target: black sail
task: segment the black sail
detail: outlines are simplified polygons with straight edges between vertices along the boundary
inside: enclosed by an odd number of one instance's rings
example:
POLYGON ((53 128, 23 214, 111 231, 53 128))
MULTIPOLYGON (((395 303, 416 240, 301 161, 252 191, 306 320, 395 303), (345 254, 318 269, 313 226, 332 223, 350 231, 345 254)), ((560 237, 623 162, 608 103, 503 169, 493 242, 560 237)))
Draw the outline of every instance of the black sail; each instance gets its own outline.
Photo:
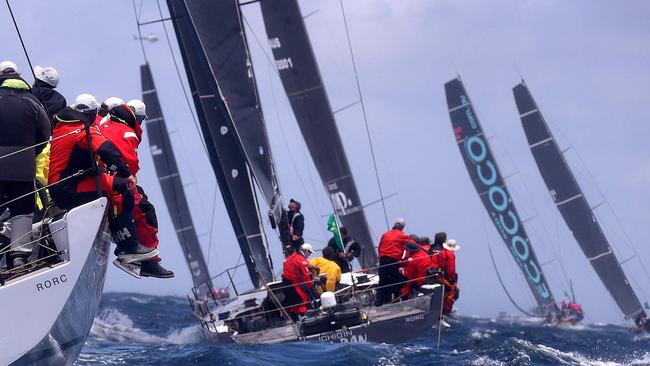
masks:
POLYGON ((526 85, 522 82, 513 88, 514 96, 524 130, 531 150, 540 172, 555 204, 582 250, 610 294, 627 319, 639 320, 645 319, 646 315, 642 306, 625 275, 622 268, 601 228, 597 219, 577 182, 539 109, 526 85))
POLYGON ((275 211, 278 221, 282 206, 278 184, 262 113, 258 98, 253 69, 247 47, 238 0, 186 0, 186 6, 198 35, 207 60, 216 79, 233 121, 245 152, 251 169, 268 206, 275 211))
POLYGON ((192 276, 193 283, 198 293, 205 295, 209 293, 213 287, 211 281, 210 276, 193 222, 174 154, 150 69, 148 63, 140 66, 142 91, 142 99, 147 107, 148 118, 145 123, 148 137, 149 145, 156 172, 171 220, 192 276))
POLYGON ((493 223, 521 270, 543 314, 558 310, 550 288, 543 273, 541 265, 537 258, 516 208, 495 160, 476 114, 460 78, 445 83, 445 89, 447 102, 450 116, 456 140, 462 156, 472 181, 493 223))
MULTIPOLYGON (((274 279, 271 264, 265 245, 266 241, 262 227, 254 188, 246 157, 215 78, 202 48, 195 28, 184 1, 178 0, 168 0, 168 6, 180 48, 191 91, 209 158, 244 259, 254 286, 259 287, 261 281, 267 282, 274 279)), ((215 22, 210 28, 201 30, 201 32, 219 33, 215 22)))
POLYGON ((336 214, 352 236, 362 245, 361 266, 366 267, 376 266, 377 258, 364 209, 359 196, 330 104, 321 77, 297 0, 260 1, 264 22, 277 69, 304 139, 326 190, 329 194, 336 214))

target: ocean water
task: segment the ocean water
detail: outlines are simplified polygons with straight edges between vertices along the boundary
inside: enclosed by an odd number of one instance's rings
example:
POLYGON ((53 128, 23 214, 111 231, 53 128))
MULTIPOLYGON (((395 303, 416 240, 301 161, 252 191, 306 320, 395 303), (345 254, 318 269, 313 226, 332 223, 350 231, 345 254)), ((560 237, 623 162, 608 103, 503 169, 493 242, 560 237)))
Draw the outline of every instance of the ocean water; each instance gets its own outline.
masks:
POLYGON ((583 325, 568 329, 542 327, 526 319, 503 321, 458 316, 452 328, 443 332, 439 349, 437 349, 437 330, 432 329, 407 344, 397 345, 373 344, 322 344, 305 342, 276 345, 222 345, 201 342, 199 327, 185 298, 151 296, 120 293, 104 294, 99 314, 96 318, 89 339, 75 365, 304 365, 431 365, 435 364, 462 365, 650 365, 650 335, 635 335, 629 328, 611 325, 583 325))

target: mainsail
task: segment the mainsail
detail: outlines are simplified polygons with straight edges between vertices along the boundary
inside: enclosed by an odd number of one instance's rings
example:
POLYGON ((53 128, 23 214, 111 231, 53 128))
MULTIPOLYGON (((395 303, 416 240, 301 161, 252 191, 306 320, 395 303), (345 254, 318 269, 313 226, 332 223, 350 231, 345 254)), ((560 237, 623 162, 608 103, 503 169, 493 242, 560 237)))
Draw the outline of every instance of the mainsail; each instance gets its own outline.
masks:
POLYGON ((238 0, 193 0, 184 2, 198 35, 207 60, 214 74, 243 147, 254 177, 269 208, 274 211, 276 221, 280 221, 282 203, 261 108, 259 102, 252 64, 249 56, 238 0))
POLYGON ((301 131, 321 179, 330 197, 336 214, 352 236, 362 245, 361 266, 366 267, 375 267, 377 259, 367 219, 357 190, 336 123, 320 74, 297 0, 275 0, 273 1, 261 1, 260 4, 269 41, 275 60, 276 66, 301 131))
POLYGON ((522 271, 538 305, 543 314, 558 311, 556 303, 543 273, 542 268, 535 254, 520 217, 516 209, 491 151, 476 114, 460 78, 456 78, 445 84, 446 97, 450 116, 456 140, 462 156, 472 181, 493 223, 522 271))
MULTIPOLYGON (((179 45, 203 136, 211 163, 236 236, 254 286, 259 287, 261 281, 266 282, 273 280, 273 273, 269 255, 266 249, 266 240, 263 230, 251 174, 244 150, 238 137, 229 112, 200 41, 198 33, 220 34, 219 24, 215 22, 204 24, 202 28, 196 28, 185 2, 180 0, 167 0, 168 6, 179 45)), ((213 13, 214 9, 204 9, 204 11, 213 13)))
POLYGON ((147 107, 148 118, 146 122, 146 126, 150 149, 157 175, 171 220, 187 263, 190 269, 194 286, 198 293, 205 295, 213 289, 209 273, 191 215, 166 125, 160 105, 151 72, 148 63, 140 66, 142 90, 142 99, 147 107))
POLYGON ((541 174, 555 204, 582 250, 610 294, 627 319, 634 319, 639 326, 646 318, 645 311, 626 277, 624 272, 600 226, 598 221, 580 187, 532 96, 526 85, 522 82, 513 88, 514 96, 524 130, 531 150, 541 174))

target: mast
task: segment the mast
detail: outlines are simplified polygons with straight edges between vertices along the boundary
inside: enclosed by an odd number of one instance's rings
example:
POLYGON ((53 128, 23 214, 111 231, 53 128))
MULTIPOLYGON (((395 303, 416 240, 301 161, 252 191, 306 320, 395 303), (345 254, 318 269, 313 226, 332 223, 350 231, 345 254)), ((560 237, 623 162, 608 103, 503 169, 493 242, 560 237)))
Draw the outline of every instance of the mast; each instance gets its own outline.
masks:
POLYGON ((192 0, 184 2, 196 30, 207 61, 219 86, 249 165, 262 194, 276 221, 280 221, 282 213, 282 201, 262 111, 260 106, 254 72, 247 45, 238 0, 192 0))
POLYGON ((208 294, 212 291, 213 287, 209 272, 205 261, 191 215, 166 125, 149 65, 146 63, 140 67, 142 91, 142 99, 147 107, 148 118, 145 123, 147 131, 150 149, 153 159, 156 172, 163 194, 170 217, 187 263, 189 267, 196 292, 203 295, 208 294))
POLYGON ((362 246, 361 265, 366 268, 376 266, 377 257, 369 227, 354 179, 347 159, 343 145, 306 29, 300 9, 296 0, 274 0, 260 2, 266 30, 279 74, 302 134, 323 184, 330 197, 335 213, 348 231, 362 246))
POLYGON ((557 208, 582 250, 606 288, 624 315, 626 319, 633 319, 639 326, 643 325, 647 317, 642 305, 632 288, 599 223, 540 111, 524 81, 513 88, 513 92, 525 134, 539 170, 557 208))
POLYGON ((263 231, 253 183, 245 153, 235 130, 231 117, 200 41, 197 33, 210 32, 218 34, 217 23, 210 24, 208 28, 196 28, 183 0, 167 0, 170 15, 176 34, 203 136, 207 149, 211 164, 252 282, 255 287, 259 287, 261 281, 268 282, 273 280, 273 273, 269 255, 266 249, 266 239, 263 231))
POLYGON ((497 165, 473 107, 460 78, 456 78, 445 84, 446 97, 450 116, 456 140, 470 177, 494 225, 519 266, 534 297, 541 311, 545 314, 559 311, 543 272, 513 201, 497 165))

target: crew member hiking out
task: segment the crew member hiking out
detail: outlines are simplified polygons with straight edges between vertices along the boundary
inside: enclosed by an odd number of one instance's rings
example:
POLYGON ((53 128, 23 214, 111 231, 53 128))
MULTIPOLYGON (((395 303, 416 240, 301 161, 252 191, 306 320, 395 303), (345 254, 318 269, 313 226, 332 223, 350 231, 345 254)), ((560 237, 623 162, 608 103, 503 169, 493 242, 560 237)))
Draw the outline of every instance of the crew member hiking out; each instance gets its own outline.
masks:
MULTIPOLYGON (((141 124, 146 117, 146 108, 143 102, 139 100, 132 100, 127 104, 121 104, 114 107, 109 111, 109 120, 100 126, 100 133, 114 144, 122 156, 132 175, 136 177, 139 170, 139 161, 137 149, 141 141, 142 132, 141 124)), ((142 187, 137 184, 133 192, 135 204, 132 212, 138 241, 144 246, 151 249, 157 249, 159 242, 157 234, 158 230, 157 218, 154 206, 150 203, 142 187)), ((160 258, 157 256, 141 263, 140 275, 146 277, 169 278, 174 277, 174 273, 166 269, 160 265, 160 258)))
POLYGON ((352 271, 352 261, 360 256, 361 252, 361 246, 356 240, 349 235, 347 230, 344 226, 339 228, 344 249, 342 251, 337 243, 335 237, 332 237, 328 242, 328 247, 333 248, 334 260, 339 266, 342 273, 347 273, 352 271))
POLYGON ((401 286, 400 282, 404 282, 404 277, 400 273, 401 262, 405 257, 405 253, 404 244, 414 242, 408 235, 403 232, 405 225, 405 220, 401 218, 394 223, 393 228, 382 235, 378 248, 379 260, 379 267, 378 271, 379 279, 379 287, 377 291, 375 302, 375 306, 380 306, 393 300, 398 298, 401 286))
POLYGON ((288 309, 289 314, 293 320, 297 320, 307 312, 308 304, 311 298, 311 294, 314 284, 309 271, 309 264, 307 259, 313 252, 311 244, 302 244, 299 248, 286 258, 283 265, 282 280, 282 286, 285 297, 282 305, 288 309))
POLYGON ((34 74, 36 78, 32 88, 33 95, 37 97, 45 109, 53 127, 55 115, 67 106, 64 96, 55 90, 59 82, 59 75, 56 69, 50 66, 46 67, 36 66, 34 69, 34 74))
POLYGON ((342 271, 338 264, 335 261, 334 250, 330 246, 326 246, 322 252, 322 257, 319 257, 309 260, 309 264, 314 267, 318 268, 319 275, 325 275, 326 277, 325 287, 327 291, 335 292, 337 286, 341 279, 341 275, 342 271))
MULTIPOLYGON (((31 231, 35 205, 34 187, 35 171, 35 158, 44 148, 50 136, 50 124, 46 112, 30 92, 30 86, 19 76, 16 65, 10 61, 0 62, 0 214, 8 208, 10 213, 9 221, 11 226, 10 243, 10 250, 7 254, 6 262, 9 269, 25 265, 31 253, 33 245, 29 234, 31 231)), ((0 252, 0 258, 5 250, 0 252)))
POLYGON ((94 123, 97 127, 101 127, 104 123, 108 122, 110 118, 109 111, 115 107, 124 104, 124 100, 118 97, 109 97, 103 102, 101 104, 96 117, 94 123))
POLYGON ((131 190, 135 186, 136 178, 132 175, 116 147, 100 133, 98 128, 93 125, 99 106, 96 98, 88 94, 82 94, 77 97, 73 106, 65 108, 56 115, 56 122, 51 145, 51 157, 49 175, 49 182, 53 185, 50 192, 55 203, 63 209, 70 209, 93 200, 97 198, 97 183, 102 194, 109 199, 109 226, 117 246, 115 253, 118 257, 117 266, 124 269, 121 265, 142 262, 157 256, 158 251, 145 247, 138 243, 132 216, 134 198, 131 190), (98 171, 94 157, 98 157, 108 170, 98 171), (87 129, 91 135, 87 137, 87 129), (115 172, 114 176, 107 172, 115 172))
POLYGON ((288 208, 288 221, 290 238, 290 242, 293 249, 295 252, 304 242, 303 236, 304 228, 304 217, 300 211, 301 207, 301 203, 291 198, 288 208))
POLYGON ((400 295, 401 299, 408 299, 412 294, 416 293, 423 284, 425 284, 430 266, 430 259, 428 255, 419 244, 413 243, 407 243, 404 247, 408 250, 409 255, 403 265, 402 270, 403 275, 406 277, 407 281, 401 288, 400 295))
POLYGON ((440 274, 437 278, 439 282, 445 286, 445 295, 443 305, 443 314, 448 314, 452 312, 453 306, 459 295, 459 290, 457 286, 458 275, 456 271, 455 252, 461 248, 454 239, 447 240, 447 234, 442 232, 435 235, 434 242, 431 248, 431 267, 438 270, 440 274))

